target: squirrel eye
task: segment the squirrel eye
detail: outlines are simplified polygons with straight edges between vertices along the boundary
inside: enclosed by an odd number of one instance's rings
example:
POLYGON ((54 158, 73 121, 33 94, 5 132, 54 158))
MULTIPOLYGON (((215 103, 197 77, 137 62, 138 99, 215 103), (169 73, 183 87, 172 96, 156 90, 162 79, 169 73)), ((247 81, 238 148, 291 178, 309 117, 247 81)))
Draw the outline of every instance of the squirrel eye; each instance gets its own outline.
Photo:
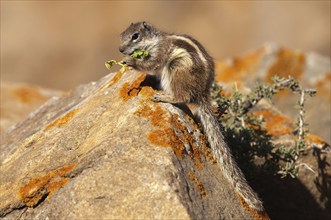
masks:
POLYGON ((139 33, 135 33, 131 36, 131 40, 135 40, 138 39, 139 35, 139 33))

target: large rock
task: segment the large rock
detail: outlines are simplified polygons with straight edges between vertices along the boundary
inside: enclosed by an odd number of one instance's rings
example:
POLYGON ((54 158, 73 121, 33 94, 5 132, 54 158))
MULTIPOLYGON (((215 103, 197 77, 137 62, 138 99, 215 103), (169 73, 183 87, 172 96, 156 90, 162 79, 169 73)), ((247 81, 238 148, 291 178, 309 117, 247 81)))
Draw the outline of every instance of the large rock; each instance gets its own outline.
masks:
POLYGON ((81 86, 60 97, 53 98, 3 136, 1 146, 1 158, 0 215, 6 219, 93 219, 147 219, 156 218, 179 219, 244 219, 267 218, 265 214, 259 215, 248 209, 235 194, 233 189, 224 178, 206 146, 205 140, 198 127, 182 110, 169 104, 155 103, 149 100, 155 91, 148 86, 149 80, 145 80, 145 74, 130 71, 122 75, 121 73, 111 74, 96 82, 81 86))

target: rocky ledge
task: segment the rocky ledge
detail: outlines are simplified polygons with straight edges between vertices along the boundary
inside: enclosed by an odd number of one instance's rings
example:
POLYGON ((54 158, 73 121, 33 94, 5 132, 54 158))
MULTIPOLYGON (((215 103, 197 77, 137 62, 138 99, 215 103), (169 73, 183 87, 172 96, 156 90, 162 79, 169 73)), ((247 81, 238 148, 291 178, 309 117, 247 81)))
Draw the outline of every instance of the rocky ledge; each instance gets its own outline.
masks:
POLYGON ((186 219, 190 218, 197 219, 253 219, 253 215, 242 204, 220 172, 211 155, 200 130, 190 117, 178 108, 169 104, 155 103, 149 100, 154 91, 149 85, 146 75, 138 72, 128 71, 123 76, 121 72, 110 74, 99 81, 81 86, 70 92, 59 97, 51 99, 8 133, 3 136, 1 148, 1 197, 0 214, 7 219, 19 218, 26 219, 38 218, 65 219, 97 218, 102 219, 149 219, 153 218, 186 219))
MULTIPOLYGON (((153 88, 154 82, 143 73, 132 71, 111 73, 98 81, 79 86, 71 91, 63 93, 55 91, 47 92, 33 89, 34 94, 45 94, 35 96, 37 101, 52 96, 47 102, 34 111, 24 120, 9 128, 10 120, 2 125, 1 145, 0 158, 1 168, 0 191, 0 217, 6 219, 93 219, 150 219, 154 218, 169 219, 268 219, 267 213, 256 213, 249 209, 236 194, 221 173, 198 126, 187 113, 185 107, 151 102, 151 96, 156 92, 153 88)), ((296 180, 282 180, 271 175, 262 174, 252 181, 252 185, 265 202, 266 209, 271 218, 300 218, 305 217, 329 218, 327 211, 330 206, 330 153, 324 152, 328 144, 316 135, 309 135, 310 147, 303 161, 311 166, 316 172, 302 171, 296 180)), ((242 72, 254 72, 259 78, 272 64, 271 59, 278 59, 274 54, 285 56, 287 64, 282 68, 290 68, 298 63, 287 60, 297 60, 297 54, 281 50, 277 53, 265 48, 249 55, 229 61, 217 63, 217 79, 227 82, 226 74, 239 77, 242 72)), ((275 137, 275 141, 290 140, 293 127, 293 121, 279 112, 275 107, 265 102, 261 102, 255 112, 263 115, 266 120, 268 132, 275 137)), ((7 118, 12 105, 2 107, 1 118, 7 118)), ((21 120, 19 111, 13 111, 11 118, 14 123, 21 120)), ((39 104, 33 104, 31 108, 26 107, 25 114, 39 104)), ((34 97, 25 94, 17 97, 34 97)), ((11 87, 5 91, 17 91, 11 87)), ((237 82, 247 79, 238 77, 237 82)))

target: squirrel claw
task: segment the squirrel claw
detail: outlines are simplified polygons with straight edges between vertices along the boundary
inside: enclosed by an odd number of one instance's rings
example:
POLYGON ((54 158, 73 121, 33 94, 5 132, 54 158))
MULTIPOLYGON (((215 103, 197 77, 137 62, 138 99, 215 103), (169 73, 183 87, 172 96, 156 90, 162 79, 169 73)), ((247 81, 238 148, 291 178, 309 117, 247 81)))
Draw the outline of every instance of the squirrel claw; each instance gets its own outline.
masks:
POLYGON ((150 99, 154 102, 161 102, 161 100, 159 94, 156 94, 150 99))

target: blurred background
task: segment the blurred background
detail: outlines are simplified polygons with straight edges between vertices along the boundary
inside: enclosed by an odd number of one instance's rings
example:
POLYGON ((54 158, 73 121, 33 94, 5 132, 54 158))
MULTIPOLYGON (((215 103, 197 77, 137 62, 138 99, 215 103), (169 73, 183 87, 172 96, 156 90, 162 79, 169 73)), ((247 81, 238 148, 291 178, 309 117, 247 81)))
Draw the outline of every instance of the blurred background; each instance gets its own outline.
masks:
POLYGON ((121 60, 121 55, 118 51, 119 41, 119 34, 132 22, 145 20, 150 22, 161 29, 172 32, 185 33, 193 36, 199 40, 216 60, 220 60, 241 55, 250 50, 256 49, 266 42, 275 42, 283 46, 293 49, 299 49, 305 52, 313 51, 330 57, 330 1, 193 1, 66 1, 1 1, 1 81, 27 82, 55 89, 70 89, 77 85, 97 80, 109 72, 104 65, 105 61, 111 59, 121 60))

